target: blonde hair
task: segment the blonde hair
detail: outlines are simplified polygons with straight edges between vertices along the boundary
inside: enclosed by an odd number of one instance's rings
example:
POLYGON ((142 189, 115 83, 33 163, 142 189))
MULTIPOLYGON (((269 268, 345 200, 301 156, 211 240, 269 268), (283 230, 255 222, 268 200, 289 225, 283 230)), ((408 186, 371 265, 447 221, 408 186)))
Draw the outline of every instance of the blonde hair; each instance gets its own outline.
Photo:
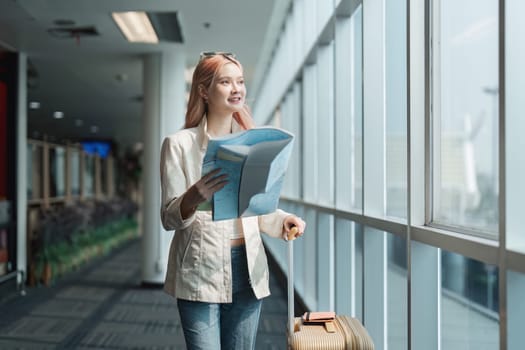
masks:
MULTIPOLYGON (((228 63, 232 63, 238 66, 242 72, 243 68, 239 61, 232 56, 223 54, 217 54, 212 56, 208 56, 201 59, 194 70, 187 109, 184 128, 189 128, 196 127, 200 123, 207 112, 207 105, 201 95, 199 90, 202 85, 206 90, 211 86, 221 68, 228 63)), ((254 126, 253 120, 249 109, 246 105, 242 113, 236 112, 233 115, 234 119, 238 122, 243 129, 248 129, 254 126)))

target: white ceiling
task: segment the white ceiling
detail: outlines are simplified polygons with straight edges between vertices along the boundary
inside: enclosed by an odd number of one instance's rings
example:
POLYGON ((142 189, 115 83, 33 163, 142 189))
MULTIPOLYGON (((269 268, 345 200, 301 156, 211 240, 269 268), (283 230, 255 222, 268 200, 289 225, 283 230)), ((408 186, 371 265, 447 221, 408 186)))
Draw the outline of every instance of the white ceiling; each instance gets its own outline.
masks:
POLYGON ((93 138, 114 139, 125 144, 133 144, 141 139, 142 56, 148 53, 169 50, 184 50, 187 58, 186 67, 194 66, 201 51, 220 50, 235 52, 245 67, 246 80, 249 86, 260 55, 271 18, 274 0, 149 0, 0 0, 0 49, 25 52, 38 73, 37 86, 28 90, 28 101, 38 100, 41 104, 40 110, 28 110, 28 137, 41 138, 45 133, 51 141, 60 142, 66 139, 93 138), (111 11, 143 10, 151 12, 178 12, 185 44, 163 43, 157 45, 128 43, 111 18, 111 11), (57 38, 50 35, 48 29, 57 27, 55 20, 73 20, 77 27, 94 26, 101 36, 91 38, 87 37, 78 40, 57 38), (53 110, 64 111, 65 118, 57 120, 52 117, 53 110), (95 134, 90 131, 92 125, 96 125, 99 131, 95 134), (128 78, 120 81, 116 77, 120 74, 128 78), (76 119, 82 120, 82 125, 78 127, 76 119), (205 29, 204 22, 210 23, 210 27, 205 29))

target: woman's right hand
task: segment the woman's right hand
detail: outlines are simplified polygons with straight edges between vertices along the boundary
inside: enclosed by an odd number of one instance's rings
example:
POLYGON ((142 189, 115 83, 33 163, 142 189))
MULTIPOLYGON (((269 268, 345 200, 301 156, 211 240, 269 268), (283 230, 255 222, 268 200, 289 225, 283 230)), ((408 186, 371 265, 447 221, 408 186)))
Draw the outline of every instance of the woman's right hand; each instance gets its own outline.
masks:
POLYGON ((223 188, 227 182, 227 175, 223 174, 219 175, 221 169, 216 169, 205 175, 187 190, 181 203, 181 214, 184 220, 185 219, 192 215, 195 211, 198 205, 209 200, 213 195, 216 192, 223 188))

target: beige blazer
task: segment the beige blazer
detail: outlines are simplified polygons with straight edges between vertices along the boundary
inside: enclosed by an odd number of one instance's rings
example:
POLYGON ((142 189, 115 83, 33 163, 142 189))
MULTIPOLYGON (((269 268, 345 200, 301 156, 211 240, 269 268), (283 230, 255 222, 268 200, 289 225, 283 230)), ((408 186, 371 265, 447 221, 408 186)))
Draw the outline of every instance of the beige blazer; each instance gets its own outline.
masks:
MULTIPOLYGON (((267 258, 260 235, 261 231, 273 237, 283 238, 282 230, 284 218, 290 214, 279 209, 271 214, 231 220, 212 221, 211 212, 198 210, 189 218, 183 220, 180 213, 180 204, 187 189, 201 178, 201 168, 209 137, 206 131, 206 117, 198 127, 187 129, 183 129, 165 138, 162 145, 160 169, 161 183, 161 219, 165 230, 176 230, 171 243, 166 278, 164 288, 167 293, 175 297, 188 300, 219 303, 232 301, 230 241, 230 235, 237 225, 241 225, 246 244, 248 269, 251 285, 257 299, 270 295, 267 258)), ((233 121, 232 130, 238 132, 239 126, 233 121)))

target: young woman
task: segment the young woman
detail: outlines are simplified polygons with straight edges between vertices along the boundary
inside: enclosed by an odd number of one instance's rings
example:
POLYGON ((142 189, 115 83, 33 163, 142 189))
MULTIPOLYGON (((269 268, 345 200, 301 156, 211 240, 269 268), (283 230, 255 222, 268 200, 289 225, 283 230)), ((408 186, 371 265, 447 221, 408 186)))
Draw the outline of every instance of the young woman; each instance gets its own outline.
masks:
POLYGON ((168 230, 176 230, 170 249, 168 267, 165 284, 165 291, 176 298, 186 342, 187 349, 236 349, 241 350, 254 349, 262 299, 270 294, 267 259, 259 232, 280 238, 285 238, 294 225, 301 236, 306 226, 302 219, 279 209, 271 214, 230 220, 212 221, 211 211, 207 210, 205 203, 226 184, 227 178, 218 169, 201 177, 202 162, 209 139, 250 128, 254 126, 249 110, 245 103, 245 89, 242 65, 230 53, 203 53, 194 72, 184 128, 164 140, 161 152, 162 224, 168 230))

